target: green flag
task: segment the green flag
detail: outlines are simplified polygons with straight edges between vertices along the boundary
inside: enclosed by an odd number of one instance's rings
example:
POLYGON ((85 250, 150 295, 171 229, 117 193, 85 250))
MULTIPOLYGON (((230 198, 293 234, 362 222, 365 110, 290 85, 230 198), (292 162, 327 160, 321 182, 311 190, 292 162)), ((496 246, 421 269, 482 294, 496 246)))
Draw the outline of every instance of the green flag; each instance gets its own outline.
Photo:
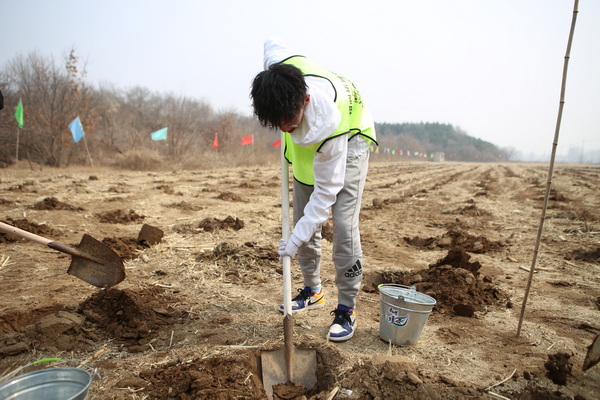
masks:
POLYGON ((163 128, 159 130, 152 133, 151 132, 151 137, 153 141, 167 140, 167 128, 163 128))
POLYGON ((24 124, 23 113, 23 108, 21 99, 20 99, 16 108, 15 114, 14 115, 18 124, 19 128, 23 129, 24 124))

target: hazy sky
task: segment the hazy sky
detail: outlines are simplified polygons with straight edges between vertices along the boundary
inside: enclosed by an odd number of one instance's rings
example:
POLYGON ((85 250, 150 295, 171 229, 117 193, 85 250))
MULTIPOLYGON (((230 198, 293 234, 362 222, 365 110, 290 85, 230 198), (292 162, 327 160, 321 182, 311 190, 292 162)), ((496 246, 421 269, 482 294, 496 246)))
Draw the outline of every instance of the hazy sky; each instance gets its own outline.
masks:
MULTIPOLYGON (((570 0, 416 0, 363 1, 347 0, 294 1, 288 0, 160 0, 0 0, 0 24, 3 33, 0 48, 0 67, 18 54, 25 55, 33 51, 60 61, 73 46, 86 62, 88 84, 110 84, 119 89, 141 86, 157 92, 168 92, 207 101, 217 111, 233 109, 250 116, 249 88, 253 78, 262 68, 263 41, 269 36, 279 36, 300 53, 349 78, 359 87, 377 122, 437 122, 454 124, 470 135, 504 147, 514 147, 525 152, 550 154, 558 113, 561 80, 574 2, 570 0)), ((566 154, 570 148, 600 149, 600 0, 581 0, 571 52, 558 154, 566 154)))

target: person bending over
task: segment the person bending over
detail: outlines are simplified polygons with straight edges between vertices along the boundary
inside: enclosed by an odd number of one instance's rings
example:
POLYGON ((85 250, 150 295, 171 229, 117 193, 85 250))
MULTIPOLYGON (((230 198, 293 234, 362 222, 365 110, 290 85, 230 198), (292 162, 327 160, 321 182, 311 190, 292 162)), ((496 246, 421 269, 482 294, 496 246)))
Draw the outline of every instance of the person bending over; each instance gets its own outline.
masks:
POLYGON ((280 259, 285 256, 297 257, 303 276, 304 286, 294 298, 292 304, 293 313, 324 307, 325 298, 320 275, 322 227, 331 213, 333 230, 332 257, 336 272, 335 281, 338 293, 337 307, 330 313, 335 316, 328 333, 329 340, 339 342, 352 338, 356 328, 356 297, 360 289, 363 267, 359 228, 359 217, 362 196, 366 179, 371 144, 377 144, 373 121, 355 85, 347 79, 294 52, 280 39, 269 39, 264 44, 264 70, 256 75, 252 83, 251 94, 254 113, 262 126, 276 128, 284 132, 285 159, 293 166, 293 212, 294 228, 288 240, 281 240, 279 246, 280 259))

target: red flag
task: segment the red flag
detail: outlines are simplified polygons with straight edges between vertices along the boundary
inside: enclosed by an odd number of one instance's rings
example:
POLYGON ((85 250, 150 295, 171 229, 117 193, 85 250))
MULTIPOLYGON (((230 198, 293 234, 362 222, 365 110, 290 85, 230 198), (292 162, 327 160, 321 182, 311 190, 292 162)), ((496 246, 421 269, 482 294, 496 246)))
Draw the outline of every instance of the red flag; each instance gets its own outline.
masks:
POLYGON ((276 141, 272 143, 272 147, 280 147, 281 145, 281 138, 276 141))
POLYGON ((218 141, 218 135, 219 134, 215 133, 215 138, 214 136, 213 144, 214 150, 218 150, 219 146, 218 141))
POLYGON ((249 135, 251 136, 246 136, 241 138, 241 144, 243 145, 254 144, 253 135, 249 135))

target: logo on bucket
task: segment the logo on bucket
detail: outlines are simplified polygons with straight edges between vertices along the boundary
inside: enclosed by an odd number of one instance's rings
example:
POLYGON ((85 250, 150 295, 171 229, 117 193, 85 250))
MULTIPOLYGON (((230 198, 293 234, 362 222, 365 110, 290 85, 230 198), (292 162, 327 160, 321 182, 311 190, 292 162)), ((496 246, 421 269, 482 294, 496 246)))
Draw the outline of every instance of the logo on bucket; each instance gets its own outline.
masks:
POLYGON ((408 322, 409 318, 409 314, 405 315, 406 316, 399 315, 399 310, 396 309, 392 307, 389 307, 388 310, 387 321, 388 323, 396 326, 401 327, 405 326, 408 322))

